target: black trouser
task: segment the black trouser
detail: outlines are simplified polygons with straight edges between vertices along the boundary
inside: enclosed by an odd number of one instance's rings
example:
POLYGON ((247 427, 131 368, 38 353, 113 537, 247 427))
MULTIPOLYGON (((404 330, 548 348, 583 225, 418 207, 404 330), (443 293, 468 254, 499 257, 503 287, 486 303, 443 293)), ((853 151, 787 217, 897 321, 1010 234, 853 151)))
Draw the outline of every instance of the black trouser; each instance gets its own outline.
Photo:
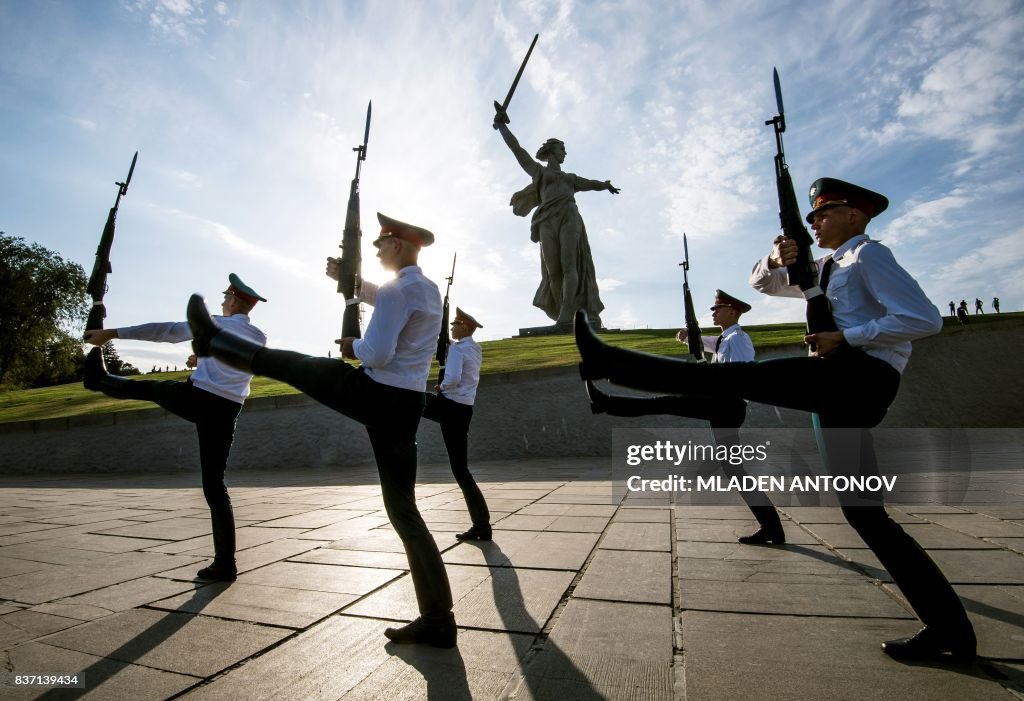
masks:
MULTIPOLYGON (((816 413, 816 425, 823 458, 832 473, 877 475, 877 461, 869 428, 880 423, 897 393, 901 375, 892 366, 857 349, 844 345, 828 358, 806 357, 781 358, 749 363, 699 364, 606 346, 605 362, 611 382, 649 391, 737 397, 768 404, 816 413)), ((876 500, 840 493, 840 503, 845 517, 893 578, 920 619, 926 624, 957 631, 971 627, 962 604, 941 571, 913 538, 887 514, 880 497, 876 500)))
POLYGON ((473 412, 473 406, 456 402, 441 394, 426 394, 426 401, 423 417, 439 423, 453 474, 463 493, 474 528, 490 529, 489 512, 484 497, 468 468, 468 434, 473 412))
POLYGON ((375 455, 385 509, 391 523, 404 545, 421 614, 425 616, 445 614, 451 611, 453 603, 449 582, 438 548, 419 512, 415 500, 415 484, 417 464, 416 432, 424 404, 424 393, 385 385, 374 381, 365 372, 337 359, 315 357, 289 351, 262 349, 252 359, 252 372, 288 383, 325 405, 365 425, 375 455))
MULTIPOLYGON (((649 397, 633 397, 609 396, 600 402, 610 416, 635 417, 654 415, 671 415, 709 421, 716 444, 724 446, 737 445, 739 438, 739 430, 745 419, 747 407, 745 400, 732 397, 685 396, 674 394, 649 397)), ((761 490, 741 491, 741 496, 761 526, 772 531, 782 530, 781 521, 770 499, 761 490)), ((748 474, 741 465, 735 465, 724 459, 720 464, 726 476, 742 478, 748 474)))
POLYGON ((126 398, 152 401, 196 425, 199 443, 203 493, 210 510, 216 561, 234 564, 236 542, 232 505, 224 479, 226 467, 238 416, 242 408, 241 404, 195 387, 191 382, 136 380, 117 384, 120 394, 126 398))

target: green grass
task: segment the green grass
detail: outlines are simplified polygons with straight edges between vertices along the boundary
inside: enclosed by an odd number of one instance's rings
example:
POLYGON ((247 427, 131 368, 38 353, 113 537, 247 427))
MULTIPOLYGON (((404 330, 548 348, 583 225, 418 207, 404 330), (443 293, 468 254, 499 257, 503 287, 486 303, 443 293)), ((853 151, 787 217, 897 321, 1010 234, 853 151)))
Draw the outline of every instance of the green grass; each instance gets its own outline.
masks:
MULTIPOLYGON (((46 419, 140 409, 153 407, 153 403, 131 400, 117 400, 84 389, 80 382, 44 388, 0 392, 0 423, 46 419)), ((483 342, 484 360, 481 374, 504 373, 573 365, 580 360, 571 335, 519 338, 483 342)), ((676 328, 603 332, 601 338, 613 345, 660 355, 683 356, 686 352, 686 346, 675 341, 676 328)), ((759 351, 770 348, 800 342, 804 334, 804 325, 799 323, 744 326, 759 351)), ((962 326, 954 320, 946 319, 944 333, 965 333, 980 325, 1003 323, 1020 324, 1024 319, 1024 312, 971 316, 971 325, 962 326)), ((255 377, 252 384, 252 398, 296 394, 297 390, 283 383, 266 378, 255 377)), ((188 375, 186 371, 145 374, 144 379, 184 380, 188 375)), ((436 377, 436 362, 432 366, 431 377, 436 377)), ((704 333, 715 334, 717 329, 707 328, 704 333)))

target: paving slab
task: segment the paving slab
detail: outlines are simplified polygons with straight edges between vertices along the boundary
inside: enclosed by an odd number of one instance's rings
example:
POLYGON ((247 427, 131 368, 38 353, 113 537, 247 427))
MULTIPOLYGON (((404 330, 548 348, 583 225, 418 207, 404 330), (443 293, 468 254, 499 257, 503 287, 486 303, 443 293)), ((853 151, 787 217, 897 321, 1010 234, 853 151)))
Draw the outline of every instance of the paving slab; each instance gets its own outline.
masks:
POLYGON ((838 578, 827 581, 809 583, 801 582, 768 582, 754 581, 734 582, 699 579, 681 579, 679 591, 680 605, 684 610, 697 610, 816 616, 902 618, 913 617, 904 608, 873 583, 845 578, 838 578))
POLYGON ((1017 537, 1024 538, 1024 525, 1011 521, 978 514, 934 514, 927 517, 930 521, 977 538, 990 537, 1017 537))
POLYGON ((929 553, 950 582, 956 584, 1024 584, 1024 555, 1006 550, 934 550, 929 553))
POLYGON ((750 510, 745 506, 689 505, 675 505, 674 510, 677 519, 733 519, 748 520, 752 517, 750 510))
POLYGON ((672 515, 672 510, 668 508, 662 507, 655 508, 649 507, 625 507, 618 510, 613 519, 614 522, 631 523, 669 523, 672 515))
POLYGON ((81 624, 81 620, 32 610, 19 610, 0 616, 0 650, 5 650, 23 642, 35 639, 39 637, 81 624))
POLYGON ((185 593, 152 603, 149 607, 166 610, 199 613, 208 616, 260 623, 297 629, 305 628, 336 612, 357 599, 358 595, 248 584, 241 582, 217 583, 202 587, 199 591, 185 593))
POLYGON ((978 640, 978 654, 986 657, 1007 660, 1024 660, 1024 586, 1015 585, 982 586, 970 585, 958 585, 954 587, 962 601, 974 626, 978 640))
POLYGON ((389 656, 380 666, 344 696, 346 701, 385 698, 400 701, 418 701, 422 699, 499 699, 529 650, 533 636, 529 636, 471 630, 459 630, 459 647, 451 651, 421 646, 404 646, 389 644, 384 647, 389 656))
MULTIPOLYGON (((612 505, 576 504, 552 503, 538 503, 525 506, 516 510, 518 514, 530 516, 577 516, 610 517, 616 514, 617 507, 612 505)), ((489 507, 492 502, 488 501, 489 507)))
POLYGON ((196 677, 183 675, 40 643, 29 643, 6 652, 7 669, 13 673, 30 674, 78 674, 84 679, 85 689, 3 688, 3 698, 15 701, 42 698, 54 701, 69 699, 86 699, 92 701, 115 699, 131 699, 135 701, 161 701, 170 698, 199 682, 196 677))
POLYGON ((135 664, 198 677, 207 677, 274 644, 289 634, 287 630, 233 621, 220 620, 191 614, 141 609, 132 609, 55 634, 45 638, 46 644, 135 664))
POLYGON ((612 523, 608 526, 600 543, 600 549, 606 549, 671 552, 671 529, 669 523, 629 522, 624 523, 612 523))
POLYGON ((342 549, 404 553, 405 549, 396 533, 389 526, 351 536, 344 537, 330 543, 327 547, 342 549))
MULTIPOLYGON (((690 541, 736 543, 739 537, 752 534, 760 527, 754 517, 746 520, 728 519, 676 519, 674 532, 677 540, 690 541)), ((795 544, 818 545, 820 541, 795 523, 784 519, 782 523, 787 542, 795 544)))
MULTIPOLYGON (((472 567, 453 565, 446 567, 455 605, 453 610, 458 624, 473 627, 512 630, 518 632, 537 633, 545 623, 575 575, 570 572, 500 568, 472 567), (502 628, 506 621, 518 628, 502 628)), ((346 609, 345 614, 372 616, 407 621, 418 616, 418 608, 410 577, 403 577, 346 609)))
POLYGON ((238 582, 291 589, 362 595, 372 591, 403 574, 402 570, 326 565, 297 562, 277 562, 239 575, 238 582))
POLYGON ((785 699, 795 701, 819 701, 826 698, 866 701, 901 699, 920 701, 1015 701, 1015 697, 974 664, 947 667, 904 664, 886 658, 880 648, 880 641, 911 635, 919 628, 916 622, 878 619, 764 615, 686 611, 681 618, 687 701, 718 701, 722 699, 785 699))
POLYGON ((107 553, 121 553, 150 548, 168 542, 165 540, 82 533, 65 537, 60 539, 61 546, 74 549, 107 553))
POLYGON ((142 522, 120 527, 97 529, 89 532, 107 535, 118 535, 139 538, 150 538, 162 540, 184 540, 208 534, 210 530, 210 521, 198 518, 183 517, 148 523, 142 522))
POLYGON ((461 625, 477 628, 532 634, 539 633, 548 620, 574 578, 573 572, 508 568, 490 568, 490 576, 457 601, 454 610, 457 622, 461 625))
POLYGON ((48 569, 56 569, 51 567, 51 563, 46 563, 13 557, 7 557, 0 555, 0 578, 48 569))
MULTIPOLYGON (((100 562, 110 554, 93 550, 83 550, 79 548, 66 547, 63 539, 58 539, 51 542, 43 542, 25 543, 7 546, 0 548, 0 554, 4 559, 11 558, 18 560, 59 565, 87 565, 100 562)), ((17 573, 4 571, 4 577, 17 573)), ((31 571, 23 566, 19 566, 24 572, 31 571)), ((41 567, 36 569, 45 569, 41 567)))
POLYGON ((582 568, 598 540, 600 534, 515 531, 495 532, 494 540, 489 542, 465 542, 442 553, 444 563, 575 570, 582 568))
POLYGON ((571 599, 565 607, 539 652, 504 691, 511 699, 577 699, 584 700, 607 699, 641 699, 655 701, 673 698, 672 645, 672 616, 670 607, 571 599))
POLYGON ((195 558, 142 552, 133 552, 108 556, 97 565, 66 567, 57 578, 48 572, 33 572, 0 579, 0 597, 31 604, 39 604, 67 597, 184 566, 196 562, 195 558))
POLYGON ((490 677, 489 671, 510 676, 529 646, 531 637, 460 631, 460 648, 445 650, 388 644, 382 630, 390 624, 381 621, 345 616, 334 616, 302 633, 266 654, 185 695, 188 701, 212 700, 219 701, 248 700, 371 698, 498 698, 487 693, 501 681, 490 677))
POLYGON ((799 561, 759 560, 714 560, 703 558, 677 558, 678 577, 682 579, 697 579, 728 582, 822 583, 836 580, 865 579, 864 573, 844 561, 826 561, 808 557, 799 561))
POLYGON ((841 565, 845 560, 822 545, 807 545, 788 543, 781 545, 754 546, 737 543, 696 542, 678 541, 676 550, 677 558, 703 558, 727 560, 762 560, 788 562, 801 562, 812 559, 841 565))
POLYGON ((660 604, 671 604, 672 563, 671 554, 667 552, 641 552, 614 550, 598 550, 574 592, 574 597, 615 601, 660 604))
POLYGON ((330 565, 343 565, 397 570, 408 569, 408 557, 403 553, 379 552, 335 549, 323 547, 296 554, 288 557, 288 561, 330 565))
POLYGON ((29 544, 34 545, 39 544, 52 545, 59 542, 63 538, 74 535, 87 532, 93 527, 114 528, 132 525, 138 522, 121 520, 105 521, 99 524, 64 526, 42 530, 32 530, 0 537, 0 547, 22 544, 29 544))
POLYGON ((990 537, 985 539, 988 542, 1003 547, 1020 554, 1024 554, 1024 538, 1014 538, 990 537))
MULTIPOLYGON (((236 522, 236 547, 239 552, 253 547, 278 540, 295 537, 306 532, 304 529, 266 528, 259 526, 248 526, 238 527, 236 522)), ((214 553, 212 533, 207 533, 201 536, 179 541, 164 542, 153 547, 146 548, 147 551, 175 554, 186 554, 204 557, 212 557, 214 553)))

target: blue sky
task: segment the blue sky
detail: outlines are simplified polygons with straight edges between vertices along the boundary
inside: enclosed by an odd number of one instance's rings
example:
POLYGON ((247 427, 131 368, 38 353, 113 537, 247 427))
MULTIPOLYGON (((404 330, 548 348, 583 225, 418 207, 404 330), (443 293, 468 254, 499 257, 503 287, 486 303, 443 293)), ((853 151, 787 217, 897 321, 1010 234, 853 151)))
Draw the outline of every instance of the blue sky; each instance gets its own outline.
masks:
MULTIPOLYGON (((50 247, 90 269, 103 222, 135 149, 141 155, 119 218, 107 298, 108 326, 181 319, 189 292, 200 291, 215 303, 233 271, 271 300, 252 315, 276 346, 322 355, 335 348, 342 308, 333 283, 322 275, 324 258, 337 252, 367 101, 373 99, 374 116, 362 186, 364 276, 380 283, 388 277, 373 258, 377 211, 433 229, 438 242, 420 256, 426 274, 440 283, 459 252, 452 301, 481 320, 483 341, 549 322, 531 303, 539 277, 539 250, 529 239, 528 220, 513 216, 507 198, 527 181, 492 127, 493 100, 503 98, 534 32, 541 36, 510 109, 511 129, 530 152, 551 135, 567 144, 565 169, 593 179, 610 179, 623 193, 587 192, 576 197, 589 232, 609 327, 676 327, 682 325, 682 233, 690 239, 692 289, 702 311, 719 287, 754 304, 746 324, 801 319, 800 302, 762 297, 746 286, 747 273, 778 232, 771 129, 762 124, 775 113, 772 67, 780 71, 788 121, 786 152, 803 210, 807 185, 821 175, 846 179, 887 194, 893 204, 868 230, 889 245, 944 313, 948 300, 1001 297, 1004 310, 1022 308, 1024 249, 1020 211, 1024 194, 1022 97, 1024 18, 1020 2, 653 2, 442 1, 294 2, 147 0, 90 3, 0 0, 0 230, 50 247)), ((121 341, 120 353, 140 366, 183 364, 188 348, 121 341)))

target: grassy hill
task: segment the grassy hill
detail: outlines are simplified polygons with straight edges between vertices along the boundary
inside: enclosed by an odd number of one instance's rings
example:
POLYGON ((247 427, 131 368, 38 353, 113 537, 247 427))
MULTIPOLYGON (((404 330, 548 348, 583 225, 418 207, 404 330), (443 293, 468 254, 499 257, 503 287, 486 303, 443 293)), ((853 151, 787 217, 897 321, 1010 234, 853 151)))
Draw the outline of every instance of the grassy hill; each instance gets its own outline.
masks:
MULTIPOLYGON (((150 402, 112 399, 101 394, 85 390, 79 382, 51 387, 0 392, 0 423, 44 419, 154 407, 150 402)), ((575 365, 580 359, 571 335, 544 337, 518 338, 482 342, 484 356, 482 375, 575 365)), ((600 335, 610 344, 661 355, 684 355, 686 347, 675 341, 676 328, 604 332, 600 335)), ((758 350, 801 342, 805 327, 800 323, 744 326, 758 350)), ((991 314, 971 318, 972 326, 963 327, 947 318, 944 333, 966 332, 978 324, 1024 323, 1024 312, 997 315, 991 314)), ((252 398, 296 394, 297 390, 283 383, 266 378, 255 377, 252 384, 252 398)), ((181 380, 189 376, 187 371, 146 374, 142 378, 181 380)), ((717 329, 707 328, 706 334, 717 333, 717 329)), ((436 362, 432 368, 432 377, 436 376, 436 362)))

